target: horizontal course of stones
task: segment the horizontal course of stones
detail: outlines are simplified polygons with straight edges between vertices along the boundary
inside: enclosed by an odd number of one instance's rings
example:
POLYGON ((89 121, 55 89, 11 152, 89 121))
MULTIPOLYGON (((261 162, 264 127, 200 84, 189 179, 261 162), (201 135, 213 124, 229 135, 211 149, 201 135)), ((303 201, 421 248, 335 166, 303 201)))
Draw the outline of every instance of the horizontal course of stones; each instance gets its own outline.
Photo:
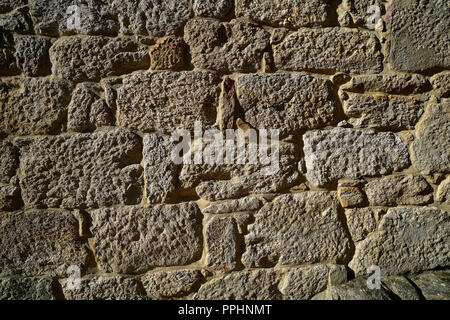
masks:
POLYGON ((450 15, 449 1, 313 0, 167 0, 126 0, 90 1, 82 5, 80 27, 71 29, 67 23, 70 0, 4 0, 0 5, 0 299, 450 299, 450 64, 448 30, 450 15), (237 165, 176 164, 170 159, 174 145, 169 136, 177 128, 193 129, 195 121, 201 121, 205 129, 272 128, 280 130, 280 172, 271 176, 260 174, 264 166, 246 163, 237 165), (366 286, 367 268, 373 265, 381 267, 382 288, 372 291, 366 286), (375 29, 366 26, 370 4, 379 5, 382 21, 375 29), (79 286, 73 287, 73 266, 80 269, 79 286))

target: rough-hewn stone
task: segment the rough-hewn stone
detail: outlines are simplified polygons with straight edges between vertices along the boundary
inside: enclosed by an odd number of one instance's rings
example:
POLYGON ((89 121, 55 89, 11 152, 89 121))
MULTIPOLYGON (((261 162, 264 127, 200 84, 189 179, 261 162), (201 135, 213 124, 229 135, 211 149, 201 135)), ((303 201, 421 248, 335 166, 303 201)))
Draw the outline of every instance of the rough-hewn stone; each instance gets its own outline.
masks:
POLYGON ((341 88, 347 91, 356 92, 381 92, 393 94, 412 94, 424 92, 428 89, 430 84, 425 76, 414 74, 406 74, 386 75, 364 75, 352 77, 350 81, 344 84, 341 88))
POLYGON ((379 289, 369 289, 365 279, 358 278, 343 284, 336 286, 332 287, 326 291, 315 296, 313 300, 391 300, 389 292, 382 287, 379 289))
POLYGON ((232 270, 236 267, 238 246, 237 231, 237 225, 235 220, 229 217, 225 218, 214 217, 206 226, 206 249, 207 253, 206 258, 206 265, 212 267, 220 269, 226 272, 232 270))
POLYGON ((228 14, 233 6, 233 0, 193 0, 193 9, 196 16, 216 18, 222 18, 228 14))
POLYGON ((402 300, 420 300, 420 297, 415 288, 405 277, 401 276, 392 276, 388 277, 381 277, 382 284, 388 288, 392 292, 402 300))
POLYGON ((53 281, 49 278, 20 278, 14 279, 0 279, 0 300, 55 300, 54 291, 52 285, 53 281))
POLYGON ((7 31, 21 33, 27 33, 30 31, 30 27, 28 24, 24 13, 20 11, 14 11, 8 14, 0 15, 0 29, 4 31, 7 31))
POLYGON ((302 300, 309 299, 316 294, 322 291, 326 288, 328 281, 328 267, 325 265, 317 265, 317 266, 297 268, 290 269, 284 276, 283 280, 279 283, 279 289, 285 299, 294 300, 302 300))
POLYGON ((303 138, 308 180, 318 186, 322 186, 337 179, 344 178, 357 178, 365 176, 371 176, 390 173, 407 167, 410 163, 408 150, 406 145, 400 137, 392 133, 385 132, 379 133, 354 129, 335 128, 331 130, 319 130, 306 133, 303 138))
POLYGON ((17 169, 19 164, 18 159, 18 155, 17 151, 12 144, 6 141, 0 139, 0 183, 9 183, 11 178, 15 175, 17 169))
POLYGON ((253 224, 248 227, 249 232, 245 239, 247 249, 242 258, 243 264, 249 267, 260 267, 278 263, 284 265, 310 263, 315 263, 323 261, 338 262, 346 257, 349 246, 349 240, 342 224, 338 217, 338 202, 335 192, 318 192, 312 191, 288 195, 283 195, 276 198, 270 203, 266 204, 258 213, 253 224))
POLYGON ((338 190, 338 194, 339 200, 343 208, 352 207, 356 207, 364 205, 365 197, 360 188, 356 187, 339 187, 338 190))
POLYGON ((23 6, 27 4, 28 0, 2 0, 0 3, 0 13, 10 11, 18 7, 19 7, 23 6))
POLYGON ((348 228, 354 242, 360 241, 366 238, 367 235, 375 230, 377 225, 376 224, 375 214, 371 208, 355 208, 353 209, 346 209, 345 214, 348 228))
POLYGON ((219 203, 213 203, 209 205, 202 210, 204 213, 217 214, 229 213, 238 212, 252 211, 260 209, 267 201, 264 197, 258 197, 250 196, 239 199, 226 201, 219 203))
POLYGON ((20 204, 20 190, 17 186, 11 185, 6 185, 0 184, 0 211, 4 210, 5 211, 12 211, 19 208, 20 204))
POLYGON ((16 54, 15 54, 18 67, 21 69, 26 76, 34 76, 41 75, 45 74, 48 68, 49 64, 48 50, 50 43, 48 39, 40 37, 30 36, 15 37, 16 49, 16 54))
POLYGON ((139 137, 135 134, 121 129, 116 129, 111 131, 88 134, 80 134, 18 139, 17 143, 21 146, 20 171, 20 183, 24 202, 27 207, 93 208, 118 204, 133 204, 141 202, 142 182, 140 162, 141 158, 140 151, 142 147, 139 137))
POLYGON ((442 97, 447 98, 450 96, 450 72, 448 71, 437 74, 431 78, 431 83, 433 86, 438 95, 442 97))
POLYGON ((333 28, 324 28, 299 31, 290 35, 282 42, 278 45, 274 46, 274 58, 275 64, 278 69, 295 71, 308 70, 319 71, 323 70, 328 71, 339 71, 355 73, 359 74, 364 73, 379 73, 382 69, 382 56, 380 52, 380 45, 378 39, 373 35, 367 32, 357 30, 333 28))
POLYGON ((447 176, 447 177, 439 186, 437 190, 436 196, 436 200, 440 202, 443 202, 447 204, 450 204, 450 176, 447 176))
POLYGON ((188 264, 200 258, 202 247, 200 212, 195 203, 185 203, 177 205, 160 205, 153 207, 109 208, 96 210, 92 214, 92 230, 94 238, 97 261, 101 269, 108 272, 131 273, 147 271, 152 267, 181 265, 188 264))
POLYGON ((282 135, 299 132, 301 130, 323 127, 334 123, 337 109, 337 105, 333 93, 333 87, 331 82, 307 75, 294 75, 279 73, 268 75, 245 75, 237 78, 237 95, 247 123, 258 129, 263 128, 274 128, 279 129, 282 135))
POLYGON ((364 274, 367 268, 372 265, 376 265, 380 267, 384 275, 400 274, 407 272, 416 272, 450 265, 450 231, 450 213, 432 207, 427 208, 390 208, 382 218, 376 231, 357 244, 355 254, 349 265, 357 274, 364 274))
POLYGON ((260 69, 263 53, 269 45, 270 38, 270 34, 262 28, 254 24, 237 20, 233 20, 228 23, 222 23, 218 21, 205 19, 193 19, 186 24, 184 38, 186 42, 190 47, 190 51, 192 58, 192 64, 198 68, 208 69, 226 72, 252 71, 260 69))
POLYGON ((181 297, 188 295, 199 286, 203 278, 202 273, 198 270, 194 270, 184 269, 186 270, 166 271, 152 272, 142 277, 142 282, 147 292, 152 298, 163 299, 181 297))
POLYGON ((364 26, 369 22, 376 24, 376 21, 370 21, 371 16, 377 12, 369 7, 374 6, 378 6, 380 14, 383 14, 382 6, 381 1, 377 0, 343 0, 343 8, 347 10, 353 19, 353 23, 364 26))
POLYGON ((447 269, 446 271, 439 271, 427 272, 417 275, 410 277, 414 283, 420 290, 422 295, 428 300, 450 300, 450 273, 447 269))
POLYGON ((5 32, 0 32, 0 75, 15 75, 21 73, 16 64, 15 53, 14 40, 13 36, 9 33, 5 32))
POLYGON ((151 63, 151 69, 156 70, 173 69, 175 70, 184 67, 185 61, 185 44, 183 40, 175 37, 169 36, 158 41, 155 45, 150 51, 151 63))

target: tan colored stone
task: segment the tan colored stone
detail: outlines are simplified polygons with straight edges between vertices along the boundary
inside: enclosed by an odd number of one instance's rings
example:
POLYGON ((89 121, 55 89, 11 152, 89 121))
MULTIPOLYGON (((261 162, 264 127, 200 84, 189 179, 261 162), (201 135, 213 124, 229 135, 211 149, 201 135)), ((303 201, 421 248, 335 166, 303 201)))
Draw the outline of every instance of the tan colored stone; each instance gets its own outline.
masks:
POLYGON ((174 298, 186 296, 199 287, 203 277, 199 270, 195 270, 183 269, 185 270, 167 271, 160 271, 147 274, 141 278, 145 289, 150 297, 160 299, 174 298))
POLYGON ((388 75, 382 74, 384 75, 364 75, 352 77, 350 81, 343 85, 342 89, 352 92, 380 92, 394 94, 412 94, 424 92, 428 89, 430 84, 425 76, 417 74, 402 74, 388 75))
POLYGON ((11 278, 9 279, 0 279, 0 300, 55 300, 53 285, 53 280, 50 278, 11 278))
POLYGON ((376 220, 374 211, 370 208, 356 208, 354 209, 346 209, 345 212, 348 227, 354 243, 365 239, 368 234, 376 230, 376 220))
POLYGON ((425 299, 430 300, 450 300, 450 272, 447 270, 443 270, 441 271, 435 271, 427 272, 417 275, 411 277, 411 279, 414 283, 420 290, 425 299))
POLYGON ((150 51, 151 63, 151 69, 156 70, 172 69, 175 70, 183 68, 185 64, 185 44, 183 39, 178 38, 171 36, 169 36, 158 41, 155 45, 150 51))
POLYGON ((235 269, 237 262, 238 245, 237 232, 237 225, 235 220, 229 217, 225 218, 214 217, 206 226, 206 264, 207 266, 216 268, 226 272, 235 269))
POLYGON ((284 299, 293 300, 302 300, 309 299, 316 294, 322 291, 327 287, 328 279, 328 274, 329 268, 325 265, 319 265, 315 266, 289 269, 285 275, 279 285, 279 289, 282 294, 284 299))
POLYGON ((443 203, 450 204, 450 176, 447 176, 447 177, 439 186, 437 190, 436 196, 436 200, 443 203))
POLYGON ((338 190, 338 196, 341 204, 343 208, 353 207, 357 207, 363 205, 365 200, 365 197, 361 190, 357 187, 339 187, 338 190))

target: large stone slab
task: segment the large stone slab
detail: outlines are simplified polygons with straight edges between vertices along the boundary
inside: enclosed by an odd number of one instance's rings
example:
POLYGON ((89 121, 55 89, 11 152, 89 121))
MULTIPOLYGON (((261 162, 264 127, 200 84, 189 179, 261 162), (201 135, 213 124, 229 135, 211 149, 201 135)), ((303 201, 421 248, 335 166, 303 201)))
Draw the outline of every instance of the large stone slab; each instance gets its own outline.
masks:
POLYGON ((316 300, 391 300, 390 296, 390 292, 388 291, 382 286, 378 289, 369 289, 365 278, 358 278, 343 284, 336 286, 332 287, 324 292, 317 295, 312 299, 316 300))
POLYGON ((26 76, 34 76, 43 75, 47 73, 49 68, 49 63, 48 50, 50 46, 50 42, 47 38, 32 36, 22 36, 15 38, 16 48, 16 52, 15 54, 18 67, 23 71, 26 76))
POLYGON ((0 280, 0 300, 55 300, 54 290, 52 285, 53 281, 51 278, 7 278, 0 280))
POLYGON ((447 270, 443 270, 441 271, 435 271, 425 272, 421 274, 409 277, 420 290, 425 299, 430 300, 450 300, 450 272, 447 270))
POLYGON ((165 271, 160 271, 149 273, 141 278, 143 285, 150 297, 158 299, 164 299, 182 297, 191 293, 199 287, 203 279, 202 273, 198 270, 182 269, 183 270, 165 271))
POLYGON ((215 217, 207 223, 205 235, 206 249, 206 266, 213 267, 222 270, 226 272, 235 269, 237 262, 237 257, 239 244, 237 235, 238 233, 236 221, 230 217, 223 218, 215 217))
POLYGON ((292 300, 304 300, 309 299, 316 294, 322 291, 327 287, 329 270, 327 265, 320 264, 315 266, 294 268, 288 270, 279 285, 279 289, 285 299, 292 300))
POLYGON ((430 89, 430 84, 426 77, 418 74, 402 74, 388 75, 384 74, 382 75, 367 75, 355 76, 348 82, 344 84, 341 88, 347 91, 364 93, 362 92, 381 92, 393 94, 409 94, 420 93, 430 89))

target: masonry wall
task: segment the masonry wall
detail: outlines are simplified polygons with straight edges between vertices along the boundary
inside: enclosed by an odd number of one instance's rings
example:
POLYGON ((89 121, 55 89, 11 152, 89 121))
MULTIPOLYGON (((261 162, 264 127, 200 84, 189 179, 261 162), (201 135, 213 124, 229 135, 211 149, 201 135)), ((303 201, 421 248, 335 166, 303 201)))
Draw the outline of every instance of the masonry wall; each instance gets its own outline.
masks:
POLYGON ((142 0, 136 1, 2 0, 0 6, 0 299, 381 299, 449 299, 450 231, 450 77, 450 2, 442 0, 342 0, 219 0, 142 0), (203 129, 278 129, 280 133, 280 171, 271 175, 262 174, 265 164, 175 164, 170 157, 175 144, 170 137, 177 128, 193 129, 196 121, 201 121, 203 129), (374 264, 381 271, 382 289, 368 289, 366 282, 374 264))

